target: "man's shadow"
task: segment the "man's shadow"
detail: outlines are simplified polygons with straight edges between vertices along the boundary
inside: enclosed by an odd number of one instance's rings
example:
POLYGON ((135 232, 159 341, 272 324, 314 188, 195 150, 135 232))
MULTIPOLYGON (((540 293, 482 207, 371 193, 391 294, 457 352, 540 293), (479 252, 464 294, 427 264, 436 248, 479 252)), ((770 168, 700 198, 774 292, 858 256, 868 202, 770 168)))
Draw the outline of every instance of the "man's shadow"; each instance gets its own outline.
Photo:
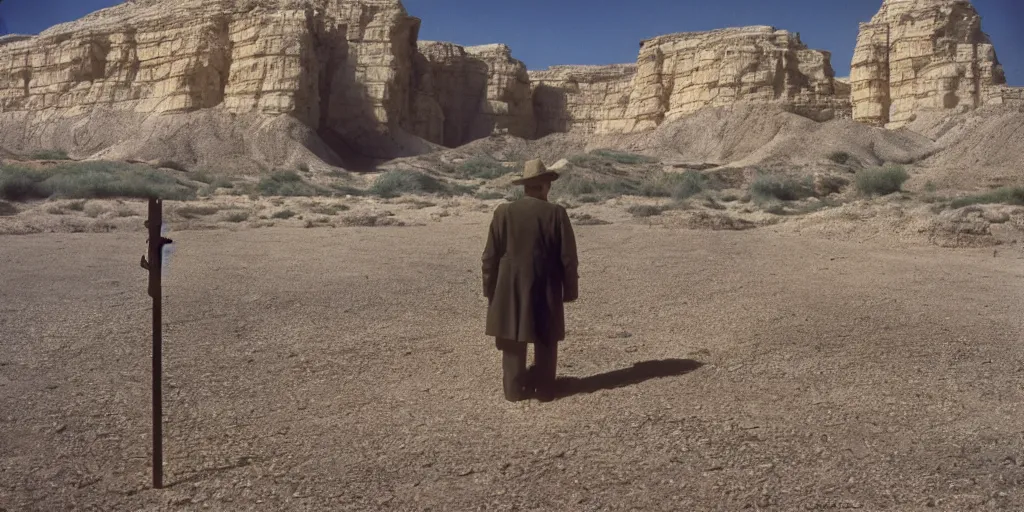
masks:
POLYGON ((563 398, 580 394, 592 393, 599 390, 609 390, 636 384, 652 379, 684 375, 702 367, 704 363, 688 359, 666 359, 634 363, 632 367, 616 370, 583 378, 563 377, 557 379, 555 387, 555 398, 563 398))

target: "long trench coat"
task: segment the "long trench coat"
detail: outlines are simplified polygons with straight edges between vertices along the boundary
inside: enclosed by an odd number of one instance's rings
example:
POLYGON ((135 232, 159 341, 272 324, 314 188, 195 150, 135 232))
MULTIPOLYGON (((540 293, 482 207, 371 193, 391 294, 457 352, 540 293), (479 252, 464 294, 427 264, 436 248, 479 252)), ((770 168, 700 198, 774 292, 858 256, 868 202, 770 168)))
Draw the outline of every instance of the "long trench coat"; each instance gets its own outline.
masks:
POLYGON ((569 217, 564 207, 536 198, 526 196, 513 202, 500 205, 494 212, 482 260, 483 293, 489 300, 486 327, 486 335, 505 340, 543 344, 562 341, 565 337, 564 303, 578 299, 578 259, 575 237, 569 217))

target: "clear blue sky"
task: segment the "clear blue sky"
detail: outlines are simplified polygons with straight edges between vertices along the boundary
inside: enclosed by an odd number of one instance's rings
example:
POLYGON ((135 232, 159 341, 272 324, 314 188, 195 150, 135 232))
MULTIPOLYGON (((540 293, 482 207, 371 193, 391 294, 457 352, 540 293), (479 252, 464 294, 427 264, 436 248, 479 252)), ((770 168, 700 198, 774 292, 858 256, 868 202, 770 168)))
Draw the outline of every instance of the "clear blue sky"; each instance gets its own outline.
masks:
MULTIPOLYGON (((633 0, 626 2, 611 0, 521 0, 514 2, 487 0, 403 0, 410 14, 422 18, 421 39, 450 41, 465 45, 505 42, 530 69, 540 69, 557 64, 602 64, 634 62, 642 39, 661 34, 745 25, 770 25, 800 33, 804 42, 813 48, 831 51, 837 76, 847 76, 859 22, 870 20, 883 0, 633 0)), ((983 19, 983 28, 992 38, 1010 83, 1024 86, 1024 4, 1024 0, 973 0, 983 19)), ((94 10, 116 4, 119 0, 1 0, 0 13, 10 33, 34 34, 54 24, 75 19, 94 10)))

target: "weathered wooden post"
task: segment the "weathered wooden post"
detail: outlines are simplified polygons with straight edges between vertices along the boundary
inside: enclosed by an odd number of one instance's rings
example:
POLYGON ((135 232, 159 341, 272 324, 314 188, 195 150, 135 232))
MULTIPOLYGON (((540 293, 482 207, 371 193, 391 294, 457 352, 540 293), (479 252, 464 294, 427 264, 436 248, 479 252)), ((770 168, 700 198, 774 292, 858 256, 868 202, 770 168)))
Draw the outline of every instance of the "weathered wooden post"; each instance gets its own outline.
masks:
POLYGON ((148 207, 148 219, 145 224, 148 230, 148 262, 146 257, 142 257, 141 266, 149 272, 148 294, 153 298, 152 323, 152 382, 153 460, 153 487, 160 490, 163 486, 162 406, 162 286, 163 246, 174 242, 162 236, 162 201, 151 196, 148 207))

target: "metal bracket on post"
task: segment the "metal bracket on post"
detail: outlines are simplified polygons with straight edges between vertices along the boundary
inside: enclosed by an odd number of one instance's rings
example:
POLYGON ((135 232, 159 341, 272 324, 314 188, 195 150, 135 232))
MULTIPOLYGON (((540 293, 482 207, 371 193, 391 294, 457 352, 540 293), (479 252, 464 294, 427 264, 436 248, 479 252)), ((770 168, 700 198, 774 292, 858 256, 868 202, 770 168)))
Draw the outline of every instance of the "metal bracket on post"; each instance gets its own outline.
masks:
POLYGON ((148 293, 153 299, 152 338, 152 410, 153 432, 153 487, 160 490, 163 486, 162 408, 162 285, 161 278, 163 251, 163 246, 174 242, 161 236, 162 218, 162 201, 151 196, 148 207, 148 219, 145 223, 148 233, 148 258, 142 257, 140 265, 149 272, 149 280, 148 293))

